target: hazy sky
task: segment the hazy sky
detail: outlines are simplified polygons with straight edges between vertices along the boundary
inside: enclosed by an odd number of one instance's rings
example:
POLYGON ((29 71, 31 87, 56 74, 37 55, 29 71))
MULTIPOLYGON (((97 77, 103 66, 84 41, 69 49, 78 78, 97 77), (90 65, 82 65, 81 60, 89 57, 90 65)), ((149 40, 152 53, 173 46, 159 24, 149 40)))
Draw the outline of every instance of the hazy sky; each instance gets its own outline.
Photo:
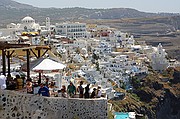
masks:
POLYGON ((180 0, 13 0, 19 2, 29 4, 38 7, 54 7, 58 8, 73 7, 77 7, 94 8, 122 8, 120 7, 127 8, 133 8, 141 11, 150 12, 169 12, 180 13, 180 0))

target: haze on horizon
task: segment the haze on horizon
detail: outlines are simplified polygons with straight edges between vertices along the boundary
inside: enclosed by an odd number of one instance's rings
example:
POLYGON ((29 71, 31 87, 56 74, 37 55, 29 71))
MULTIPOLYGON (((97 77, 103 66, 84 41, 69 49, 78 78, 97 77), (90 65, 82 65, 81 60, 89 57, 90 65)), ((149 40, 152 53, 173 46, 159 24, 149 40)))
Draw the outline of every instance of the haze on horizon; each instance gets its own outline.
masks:
POLYGON ((77 7, 90 8, 132 8, 140 11, 147 12, 159 13, 159 12, 178 13, 180 13, 180 0, 13 0, 15 1, 35 6, 36 7, 47 8, 51 7, 60 8, 77 7))

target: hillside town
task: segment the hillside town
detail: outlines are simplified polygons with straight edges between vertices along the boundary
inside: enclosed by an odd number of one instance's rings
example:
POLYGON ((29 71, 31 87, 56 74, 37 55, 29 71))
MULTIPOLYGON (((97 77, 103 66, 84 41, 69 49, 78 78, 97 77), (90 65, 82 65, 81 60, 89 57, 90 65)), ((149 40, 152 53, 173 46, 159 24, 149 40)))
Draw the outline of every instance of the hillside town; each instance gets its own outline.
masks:
MULTIPOLYGON (((37 23, 31 16, 26 16, 18 23, 13 23, 7 24, 7 28, 0 29, 0 40, 1 44, 0 53, 0 67, 1 75, 7 76, 7 81, 11 77, 15 78, 16 75, 24 76, 23 86, 25 87, 25 84, 29 81, 33 83, 34 89, 33 93, 38 95, 38 85, 42 84, 46 84, 48 79, 49 83, 54 83, 54 87, 50 94, 53 97, 57 97, 61 96, 67 98, 67 97, 74 98, 86 98, 84 94, 85 90, 80 96, 80 91, 74 96, 60 94, 59 90, 63 87, 65 91, 71 82, 77 89, 81 84, 84 90, 88 84, 90 87, 90 94, 92 94, 94 90, 101 90, 101 94, 93 97, 94 98, 105 98, 109 100, 113 99, 116 100, 121 100, 125 98, 126 92, 115 91, 115 87, 126 91, 133 90, 132 81, 133 77, 143 77, 150 73, 149 70, 153 70, 159 72, 163 71, 170 67, 175 67, 180 66, 180 63, 175 59, 169 58, 161 43, 155 47, 148 45, 142 41, 135 40, 134 36, 129 33, 124 33, 117 29, 103 25, 82 23, 78 22, 67 22, 52 24, 49 17, 45 18, 45 23, 44 25, 37 23), (46 65, 39 65, 40 63, 47 60, 46 65), (24 52, 28 50, 28 53, 24 52)), ((134 113, 129 111, 129 119, 135 119, 134 113)), ((8 85, 5 86, 1 85, 1 89, 8 88, 8 85)), ((14 89, 23 93, 23 87, 19 91, 18 88, 14 89)))

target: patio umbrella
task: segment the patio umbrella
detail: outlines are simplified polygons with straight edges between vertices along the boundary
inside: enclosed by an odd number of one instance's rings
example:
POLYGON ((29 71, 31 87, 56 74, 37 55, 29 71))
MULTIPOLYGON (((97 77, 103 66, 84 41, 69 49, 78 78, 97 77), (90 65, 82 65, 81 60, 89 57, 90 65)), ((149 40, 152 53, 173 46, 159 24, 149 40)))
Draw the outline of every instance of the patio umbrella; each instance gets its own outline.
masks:
MULTIPOLYGON (((47 58, 45 59, 44 59, 33 67, 32 70, 32 71, 41 73, 54 72, 59 72, 59 70, 61 70, 65 68, 66 66, 64 64, 60 63, 48 58, 47 58)), ((59 78, 56 79, 56 84, 57 82, 56 86, 60 88, 61 87, 61 83, 62 83, 60 76, 61 77, 60 75, 59 78)), ((42 79, 39 77, 39 81, 37 82, 42 82, 40 80, 42 79)))
POLYGON ((32 70, 32 71, 36 72, 40 72, 41 74, 41 72, 52 71, 50 72, 61 70, 65 68, 66 66, 64 64, 60 63, 48 58, 47 58, 45 59, 44 59, 33 67, 32 70))
MULTIPOLYGON (((58 62, 54 60, 47 58, 40 58, 38 59, 37 59, 33 61, 30 62, 30 66, 29 66, 31 71, 43 73, 41 72, 52 71, 57 71, 62 69, 66 67, 66 66, 61 63, 58 62)), ((21 70, 26 72, 27 70, 27 63, 25 63, 21 66, 21 70)))
MULTIPOLYGON (((31 71, 37 72, 39 73, 39 77, 38 84, 41 83, 41 73, 47 73, 54 72, 58 72, 67 66, 65 66, 65 65, 54 60, 47 58, 40 58, 36 60, 30 62, 30 66, 29 67, 31 71)), ((22 71, 27 71, 27 64, 23 64, 23 66, 21 68, 22 71)))

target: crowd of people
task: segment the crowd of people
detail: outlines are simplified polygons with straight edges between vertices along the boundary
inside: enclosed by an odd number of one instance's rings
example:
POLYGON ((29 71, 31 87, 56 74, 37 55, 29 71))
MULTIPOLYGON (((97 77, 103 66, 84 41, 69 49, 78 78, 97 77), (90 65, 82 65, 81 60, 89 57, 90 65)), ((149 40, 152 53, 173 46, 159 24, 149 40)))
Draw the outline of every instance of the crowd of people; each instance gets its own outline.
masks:
POLYGON ((10 76, 7 77, 6 84, 6 89, 11 90, 22 90, 24 88, 25 84, 25 77, 20 77, 20 75, 16 75, 15 78, 14 78, 10 76))
MULTIPOLYGON (((53 89, 57 88, 53 82, 49 83, 46 82, 48 82, 48 78, 44 84, 42 83, 41 82, 40 87, 38 91, 38 95, 46 96, 48 97, 52 96, 56 97, 60 97, 69 98, 67 97, 74 98, 76 97, 81 98, 98 98, 102 97, 102 93, 101 88, 99 85, 96 90, 96 88, 93 88, 93 90, 91 94, 90 92, 90 84, 87 84, 85 88, 83 88, 83 81, 81 81, 79 86, 76 88, 74 84, 71 81, 69 84, 67 87, 67 89, 65 85, 62 85, 61 89, 56 91, 53 89)), ((30 89, 28 93, 32 93, 30 89)), ((28 92, 28 86, 26 86, 27 90, 28 92)), ((30 85, 32 85, 31 83, 30 85)))
MULTIPOLYGON (((93 92, 91 94, 90 91, 90 84, 87 84, 85 88, 83 88, 82 84, 83 86, 83 81, 80 81, 80 84, 77 88, 76 90, 76 88, 71 81, 67 88, 67 93, 71 98, 75 97, 76 93, 80 94, 79 95, 79 98, 98 98, 102 97, 102 93, 101 88, 99 85, 97 89, 95 88, 93 88, 93 92)), ((66 94, 66 91, 65 92, 66 94)))
POLYGON ((102 93, 101 88, 99 85, 97 88, 93 88, 93 90, 94 91, 90 92, 90 84, 87 84, 84 88, 83 85, 83 81, 80 81, 79 86, 78 85, 76 89, 76 87, 71 81, 68 86, 62 85, 61 89, 57 89, 59 88, 55 86, 55 82, 51 81, 51 83, 48 78, 46 78, 45 83, 41 83, 37 86, 34 85, 31 79, 29 79, 25 80, 25 78, 18 75, 17 74, 15 78, 9 77, 5 80, 6 77, 4 75, 5 79, 0 82, 4 81, 4 84, 7 86, 3 86, 5 87, 0 89, 15 90, 22 90, 28 93, 29 94, 37 94, 43 96, 49 97, 53 96, 54 97, 75 98, 98 98, 102 97, 102 93), (36 90, 34 89, 37 88, 36 90))

